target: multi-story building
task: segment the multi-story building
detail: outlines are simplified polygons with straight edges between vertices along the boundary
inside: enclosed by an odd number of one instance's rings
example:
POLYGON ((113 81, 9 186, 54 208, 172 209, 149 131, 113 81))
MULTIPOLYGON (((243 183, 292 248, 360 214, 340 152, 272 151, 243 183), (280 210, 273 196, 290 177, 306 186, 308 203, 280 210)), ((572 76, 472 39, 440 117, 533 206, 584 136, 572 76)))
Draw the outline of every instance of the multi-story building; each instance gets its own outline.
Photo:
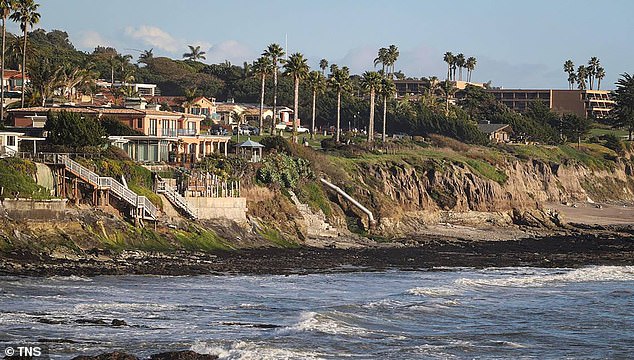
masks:
POLYGON ((601 118, 605 118, 616 103, 612 100, 610 91, 600 90, 565 90, 543 89, 487 89, 486 91, 494 95, 497 100, 515 111, 522 112, 526 111, 531 103, 540 102, 547 106, 553 111, 559 114, 568 113, 573 113, 583 117, 601 118))

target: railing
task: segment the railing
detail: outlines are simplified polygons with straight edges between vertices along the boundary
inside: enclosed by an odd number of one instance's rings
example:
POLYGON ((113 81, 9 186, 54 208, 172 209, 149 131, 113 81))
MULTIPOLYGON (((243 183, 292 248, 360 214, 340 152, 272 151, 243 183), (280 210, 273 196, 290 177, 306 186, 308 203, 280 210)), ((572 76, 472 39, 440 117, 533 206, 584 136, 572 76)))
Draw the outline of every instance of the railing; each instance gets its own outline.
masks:
POLYGON ((0 147, 0 157, 11 157, 16 155, 17 153, 17 151, 7 146, 3 146, 5 145, 1 146, 0 147))
POLYGON ((194 210, 190 208, 186 201, 184 197, 179 194, 175 189, 170 186, 163 180, 157 176, 157 193, 163 193, 170 203, 179 208, 183 211, 191 218, 195 220, 197 216, 194 210))
POLYGON ((192 136, 196 135, 196 130, 194 129, 178 129, 178 130, 177 134, 180 136, 192 136))

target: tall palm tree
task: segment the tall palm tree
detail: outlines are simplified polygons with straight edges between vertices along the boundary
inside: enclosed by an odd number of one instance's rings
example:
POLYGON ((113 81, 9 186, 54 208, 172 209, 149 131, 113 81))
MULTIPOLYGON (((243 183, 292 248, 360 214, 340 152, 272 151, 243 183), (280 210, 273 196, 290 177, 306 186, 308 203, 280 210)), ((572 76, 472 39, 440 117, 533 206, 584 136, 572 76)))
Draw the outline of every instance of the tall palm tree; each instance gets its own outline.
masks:
POLYGON ((322 76, 325 76, 325 71, 329 64, 327 59, 323 58, 325 59, 321 59, 319 63, 319 66, 322 72, 322 76))
POLYGON ((580 65, 577 70, 577 75, 576 73, 578 88, 580 90, 586 90, 587 86, 586 82, 588 74, 586 66, 580 65))
POLYGON ((294 113, 292 142, 296 143, 298 142, 297 133, 297 123, 299 119, 299 107, 298 103, 299 99, 299 89, 300 81, 308 76, 309 71, 309 67, 307 63, 307 59, 300 53, 292 53, 284 65, 284 75, 293 77, 294 81, 294 113))
POLYGON ((382 136, 382 140, 385 144, 386 138, 386 129, 387 107, 387 98, 393 96, 396 92, 396 88, 393 80, 384 78, 381 82, 379 89, 379 93, 383 99, 383 119, 382 136))
POLYGON ((315 133, 316 107, 316 98, 318 93, 323 93, 325 86, 324 76, 320 72, 316 71, 311 71, 308 75, 307 80, 310 87, 312 91, 312 119, 310 132, 311 136, 311 139, 314 139, 315 133))
POLYGON ((575 68, 574 63, 570 59, 565 61, 563 66, 564 72, 568 74, 569 91, 570 90, 572 90, 575 82, 576 81, 575 68))
POLYGON ((264 98, 265 94, 265 90, 266 76, 272 73, 272 63, 269 57, 262 56, 255 61, 252 68, 255 75, 260 76, 261 82, 260 102, 259 115, 259 128, 262 133, 263 131, 263 127, 264 125, 263 120, 264 98))
POLYGON ((452 52, 446 52, 443 57, 443 59, 447 64, 448 68, 447 69, 447 75, 446 80, 451 80, 451 71, 453 63, 455 58, 452 52))
POLYGON ((382 71, 381 73, 385 76, 386 74, 385 69, 386 71, 386 66, 389 62, 388 57, 388 48, 380 48, 378 52, 378 56, 374 59, 374 66, 378 65, 379 63, 382 64, 382 71))
POLYGON ((597 81, 597 90, 600 90, 601 81, 606 75, 605 70, 603 67, 599 66, 596 71, 596 74, 595 74, 597 81))
POLYGON ((20 27, 23 32, 24 41, 23 46, 22 69, 22 87, 21 106, 24 107, 26 86, 25 82, 26 64, 26 53, 28 29, 39 22, 41 16, 37 11, 39 4, 35 3, 34 0, 18 0, 14 13, 10 15, 10 19, 20 23, 20 27))
POLYGON ((276 121, 277 101, 277 88, 278 62, 282 61, 282 57, 285 53, 283 49, 279 44, 273 43, 268 46, 262 54, 262 55, 271 59, 272 64, 273 76, 274 80, 273 97, 273 120, 271 126, 271 135, 273 135, 275 130, 276 121))
POLYGON ((466 61, 465 66, 467 70, 467 81, 470 82, 471 82, 471 77, 473 70, 474 70, 477 63, 477 59, 474 57, 470 57, 466 59, 466 61))
POLYGON ((327 84, 337 93, 337 111, 336 130, 335 141, 338 142, 340 141, 340 130, 341 98, 342 92, 350 90, 350 75, 348 67, 345 66, 341 68, 331 66, 331 70, 335 70, 331 74, 327 84))
POLYGON ((399 57, 400 53, 397 46, 392 44, 387 50, 387 59, 388 63, 387 64, 389 73, 391 78, 395 71, 394 70, 395 63, 399 57), (389 69, 391 66, 391 70, 389 69))
POLYGON ((375 71, 366 71, 363 75, 361 79, 361 86, 370 96, 370 115, 369 119, 368 128, 367 141, 370 142, 374 141, 374 129, 375 101, 377 89, 379 89, 381 85, 382 76, 375 71))
POLYGON ((186 53, 183 54, 182 57, 189 60, 196 61, 200 59, 205 60, 206 60, 206 55, 205 57, 206 52, 202 51, 201 50, 201 46, 196 46, 188 45, 190 52, 186 53))
MULTIPOLYGON (((459 70, 459 81, 462 81, 462 70, 465 65, 465 58, 464 54, 460 53, 455 57, 455 65, 459 70)), ((455 74, 454 76, 454 81, 455 79, 455 74)))
POLYGON ((0 124, 4 118, 4 72, 5 58, 6 36, 6 21, 7 19, 15 9, 16 5, 15 0, 0 0, 0 15, 2 18, 2 50, 0 54, 0 74, 2 75, 0 78, 0 124))
POLYGON ((590 57, 592 58, 588 61, 588 65, 586 68, 588 76, 589 82, 589 86, 590 90, 592 90, 594 86, 594 81, 596 77, 596 74, 597 70, 600 66, 600 62, 598 58, 596 57, 590 57))

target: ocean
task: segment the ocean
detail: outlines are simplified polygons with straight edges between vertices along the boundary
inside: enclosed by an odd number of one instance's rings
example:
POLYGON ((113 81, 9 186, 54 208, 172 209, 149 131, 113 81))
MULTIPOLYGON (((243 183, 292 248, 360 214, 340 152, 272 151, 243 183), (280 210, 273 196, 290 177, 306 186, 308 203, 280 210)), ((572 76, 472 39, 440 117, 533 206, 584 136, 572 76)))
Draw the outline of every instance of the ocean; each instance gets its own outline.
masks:
POLYGON ((441 268, 425 271, 344 272, 329 274, 278 276, 120 276, 31 278, 27 277, 0 277, 0 348, 42 346, 53 359, 65 359, 80 355, 91 355, 120 350, 142 357, 165 351, 187 350, 218 355, 220 359, 469 359, 634 358, 634 267, 590 266, 576 269, 507 268, 441 268), (111 325, 113 319, 125 321, 126 325, 117 327, 111 325))

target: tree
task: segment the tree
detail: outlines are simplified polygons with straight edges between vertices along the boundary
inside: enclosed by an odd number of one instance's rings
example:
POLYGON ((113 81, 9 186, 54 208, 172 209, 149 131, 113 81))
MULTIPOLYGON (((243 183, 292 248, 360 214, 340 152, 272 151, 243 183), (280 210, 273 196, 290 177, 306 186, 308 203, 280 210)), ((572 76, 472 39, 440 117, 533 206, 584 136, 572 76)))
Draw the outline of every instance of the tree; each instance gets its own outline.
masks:
POLYGON ((629 134, 629 141, 633 140, 632 136, 634 129, 634 77, 627 73, 623 73, 618 81, 617 79, 616 88, 614 92, 614 99, 616 103, 614 108, 610 113, 610 119, 613 127, 619 128, 623 127, 626 128, 629 134))
POLYGON ((15 0, 0 0, 0 15, 2 18, 2 50, 0 54, 0 73, 2 76, 0 79, 0 123, 2 123, 4 116, 4 72, 5 58, 6 36, 6 20, 16 8, 16 4, 15 0))
POLYGON ((445 100, 445 116, 448 116, 449 112, 449 104, 450 100, 454 95, 456 93, 457 89, 453 82, 448 80, 443 81, 445 82, 441 82, 439 88, 441 91, 445 100))
MULTIPOLYGON (((318 93, 323 93, 325 86, 324 76, 319 72, 315 71, 311 71, 308 75, 307 80, 309 86, 312 91, 312 117, 310 133, 311 135, 311 139, 314 139, 315 133, 316 106, 316 99, 318 93)), ((322 73, 324 70, 322 68, 322 73)))
POLYGON ((294 111, 293 130, 292 139, 293 143, 298 143, 297 134, 297 122, 299 119, 299 89, 300 81, 308 76, 309 68, 306 58, 300 53, 295 53, 290 55, 284 66, 286 76, 291 76, 294 80, 294 111))
POLYGON ((570 60, 566 60, 563 66, 564 72, 568 74, 568 78, 569 90, 572 90, 576 80, 575 68, 574 63, 570 60))
POLYGON ((367 141, 370 142, 374 141, 374 132, 375 128, 374 124, 375 108, 375 101, 377 89, 379 89, 381 85, 382 76, 375 71, 366 71, 363 75, 361 81, 361 85, 364 90, 370 95, 370 111, 368 127, 367 141))
POLYGON ((577 140, 578 148, 580 147, 581 139, 584 136, 589 132, 591 125, 591 121, 588 119, 575 114, 567 113, 562 116, 561 120, 561 124, 563 135, 567 138, 577 140))
POLYGON ((273 135, 276 123, 277 101, 278 74, 278 62, 280 62, 281 58, 285 53, 282 47, 278 44, 272 42, 265 50, 261 55, 271 59, 274 80, 273 97, 273 120, 271 126, 271 135, 273 135))
POLYGON ((467 70, 467 81, 470 82, 471 82, 471 77, 473 70, 474 70, 477 63, 477 61, 475 57, 470 57, 466 59, 466 61, 465 66, 467 70))
MULTIPOLYGON (((460 53, 455 57, 455 66, 457 66, 459 70, 459 81, 462 81, 462 70, 466 63, 465 57, 464 54, 460 53)), ((455 79, 455 74, 454 76, 454 81, 455 79)))
POLYGON ((603 67, 599 66, 596 71, 595 75, 597 80, 597 90, 600 90, 601 83, 602 79, 606 76, 605 70, 603 67))
POLYGON ((382 72, 381 72, 385 77, 386 73, 385 70, 388 63, 389 62, 388 57, 388 48, 380 48, 377 56, 374 60, 374 66, 378 65, 379 63, 382 64, 382 72))
POLYGON ((28 29, 39 22, 40 18, 40 15, 37 11, 39 4, 35 3, 34 0, 18 0, 14 13, 10 15, 11 20, 15 21, 20 23, 20 27, 23 32, 23 40, 22 75, 22 87, 21 106, 24 107, 26 86, 25 82, 26 64, 26 57, 27 39, 28 29))
POLYGON ((387 63, 386 65, 388 69, 390 76, 388 77, 392 78, 392 74, 394 74, 394 69, 395 63, 399 57, 400 53, 397 46, 392 44, 387 50, 387 58, 386 56, 387 63))
POLYGON ((394 82, 390 79, 383 79, 379 88, 379 92, 383 99, 383 113, 382 140, 385 144, 386 138, 387 101, 388 97, 393 96, 396 92, 396 88, 394 82))
POLYGON ((596 73, 598 69, 600 66, 600 62, 598 58, 596 57, 590 57, 592 58, 588 61, 588 65, 586 68, 587 74, 589 81, 589 86, 590 90, 592 90, 594 86, 594 82, 596 77, 596 73))
POLYGON ((447 75, 446 80, 452 80, 451 73, 452 75, 451 70, 455 60, 454 55, 451 53, 453 52, 446 52, 443 57, 443 59, 447 64, 447 75))
POLYGON ((148 50, 144 50, 139 56, 137 63, 143 64, 147 64, 146 65, 153 60, 154 56, 153 52, 153 48, 152 48, 148 50))
POLYGON ((202 51, 201 50, 201 46, 199 45, 196 46, 188 45, 190 52, 186 53, 185 52, 182 56, 183 58, 188 60, 195 61, 200 60, 198 59, 206 60, 206 55, 205 57, 206 52, 202 51))
POLYGON ((319 63, 319 66, 321 70, 322 76, 325 76, 325 69, 328 68, 329 62, 328 64, 328 60, 324 58, 325 59, 321 59, 319 63))
POLYGON ((55 145, 62 145, 77 148, 88 146, 99 146, 105 143, 105 130, 95 118, 89 116, 85 117, 81 114, 77 112, 72 112, 62 111, 58 113, 52 112, 48 112, 45 128, 48 132, 47 141, 55 145))
POLYGON ((331 74, 327 84, 337 93, 337 109, 336 126, 336 130, 335 141, 338 143, 340 140, 340 131, 341 109, 341 97, 342 93, 350 90, 350 76, 348 67, 345 66, 341 68, 331 66, 331 70, 335 70, 331 74))
POLYGON ((41 106, 45 105, 46 100, 52 97, 56 89, 63 85, 63 67, 55 67, 48 58, 39 58, 31 65, 30 78, 32 87, 38 94, 41 99, 41 106))
POLYGON ((581 90, 586 90, 587 86, 586 83, 587 77, 588 75, 586 66, 580 65, 577 70, 576 78, 577 78, 578 89, 581 90))
POLYGON ((266 76, 272 73, 272 64, 271 59, 265 56, 262 56, 255 61, 252 68, 255 75, 260 77, 261 81, 260 97, 259 120, 259 128, 262 133, 264 129, 263 117, 264 101, 265 92, 266 76))

